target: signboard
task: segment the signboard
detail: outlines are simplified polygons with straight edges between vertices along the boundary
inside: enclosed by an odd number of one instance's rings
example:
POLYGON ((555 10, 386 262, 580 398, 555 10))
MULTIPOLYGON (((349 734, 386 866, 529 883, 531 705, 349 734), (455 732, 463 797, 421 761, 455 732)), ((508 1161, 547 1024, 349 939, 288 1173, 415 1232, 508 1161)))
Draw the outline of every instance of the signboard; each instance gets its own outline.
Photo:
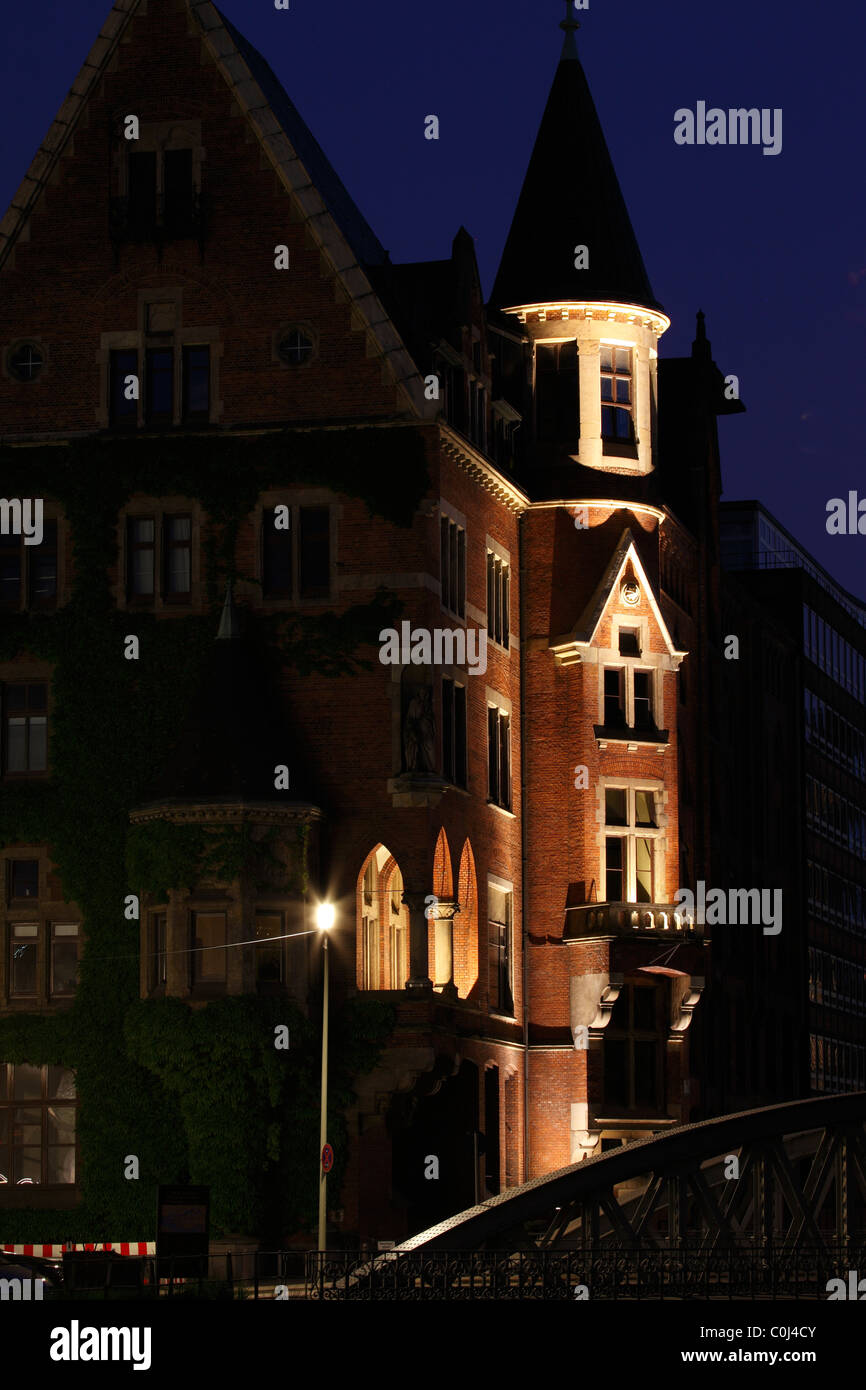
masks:
POLYGON ((327 1174, 332 1169, 334 1161, 334 1154, 332 1146, 327 1143, 323 1146, 321 1158, 323 1172, 327 1174))
POLYGON ((210 1189, 203 1186, 189 1187, 159 1186, 158 1193, 157 1231, 156 1249, 158 1278, 171 1277, 172 1271, 177 1278, 206 1276, 209 1241, 209 1211, 210 1189))

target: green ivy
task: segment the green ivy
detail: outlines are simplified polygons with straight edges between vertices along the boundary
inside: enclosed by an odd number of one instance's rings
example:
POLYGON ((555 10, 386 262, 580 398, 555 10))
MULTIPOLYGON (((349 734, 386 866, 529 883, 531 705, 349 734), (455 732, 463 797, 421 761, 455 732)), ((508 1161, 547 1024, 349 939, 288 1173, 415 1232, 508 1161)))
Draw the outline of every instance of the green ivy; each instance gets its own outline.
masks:
MULTIPOLYGON (((68 899, 82 908, 85 937, 78 990, 71 1007, 48 1015, 17 1014, 0 1018, 0 1058, 9 1062, 70 1065, 76 1072, 82 1203, 75 1211, 4 1210, 0 1240, 145 1239, 153 1232, 157 1184, 192 1181, 211 1185, 214 1232, 285 1233, 314 1223, 317 1188, 319 1045, 315 1000, 309 1018, 285 1000, 231 997, 194 1009, 182 1001, 139 999, 139 926, 122 911, 128 892, 164 894, 213 873, 230 879, 253 863, 266 874, 273 837, 253 843, 248 825, 218 830, 157 820, 130 827, 129 812, 146 798, 154 775, 166 766, 197 690, 214 635, 225 578, 236 574, 234 551, 238 527, 264 489, 310 483, 365 500, 370 513, 407 527, 430 484, 416 428, 276 431, 262 436, 107 440, 90 438, 61 445, 0 446, 4 495, 54 497, 62 506, 73 537, 74 581, 70 602, 55 614, 8 614, 0 627, 0 662, 26 653, 53 664, 49 778, 38 784, 6 785, 0 798, 0 845, 46 843, 68 899), (152 614, 134 613, 143 659, 122 658, 132 615, 114 610, 108 572, 116 562, 117 514, 133 494, 197 498, 206 514, 204 556, 210 613, 157 621, 152 614), (283 1053, 272 1045, 277 1023, 290 1027, 291 1049, 283 1053), (125 1180, 125 1160, 132 1153, 139 1159, 141 1179, 125 1180)), ((371 602, 338 614, 250 615, 252 635, 272 660, 303 674, 344 675, 371 664, 357 653, 396 621, 401 606, 381 590, 371 602)), ((352 1101, 352 1078, 373 1067, 394 1022, 393 1010, 374 1001, 353 999, 331 1015, 330 1134, 336 1156, 330 1191, 338 1192, 348 1153, 344 1112, 352 1101)), ((306 892, 307 828, 298 832, 298 891, 306 892)))

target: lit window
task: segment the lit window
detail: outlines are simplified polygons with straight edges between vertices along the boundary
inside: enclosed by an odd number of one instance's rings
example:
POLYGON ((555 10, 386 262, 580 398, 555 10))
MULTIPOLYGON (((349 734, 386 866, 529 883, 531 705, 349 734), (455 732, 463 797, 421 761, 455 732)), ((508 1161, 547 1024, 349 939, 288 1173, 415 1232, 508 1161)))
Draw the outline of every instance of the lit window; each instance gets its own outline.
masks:
POLYGON ((73 1071, 60 1065, 39 1066, 0 1063, 0 1185, 66 1185, 75 1183, 76 1165, 75 1137, 76 1127, 76 1097, 73 1071))
POLYGON ((78 924, 62 924, 54 923, 51 928, 50 993, 53 997, 71 996, 75 994, 78 982, 79 936, 78 924))
POLYGON ((47 766, 47 684, 10 684, 5 687, 5 773, 45 772, 47 766))
POLYGON ((192 986, 217 987, 225 984, 227 978, 226 913, 214 913, 194 912, 192 927, 192 986))
POLYGON ((136 517, 128 519, 128 589, 131 597, 146 597, 153 596, 155 589, 155 523, 153 517, 136 517))
POLYGON ((10 934, 9 988, 10 997, 34 996, 38 995, 38 942, 39 928, 37 922, 11 923, 10 934))
POLYGON ((626 902, 649 903, 655 901, 655 842, 659 833, 655 791, 625 787, 605 787, 605 823, 606 827, 604 865, 605 900, 609 902, 626 902))
POLYGON ((491 1011, 512 1016, 513 1012, 512 892, 488 883, 488 914, 489 1006, 491 1011))
POLYGON ((634 436, 632 393, 632 349, 602 345, 600 349, 601 368, 602 434, 604 440, 622 443, 634 443, 634 436))
POLYGON ((191 565, 192 561, 191 544, 191 516, 168 516, 164 518, 164 555, 165 577, 164 593, 166 598, 188 598, 191 591, 191 565))

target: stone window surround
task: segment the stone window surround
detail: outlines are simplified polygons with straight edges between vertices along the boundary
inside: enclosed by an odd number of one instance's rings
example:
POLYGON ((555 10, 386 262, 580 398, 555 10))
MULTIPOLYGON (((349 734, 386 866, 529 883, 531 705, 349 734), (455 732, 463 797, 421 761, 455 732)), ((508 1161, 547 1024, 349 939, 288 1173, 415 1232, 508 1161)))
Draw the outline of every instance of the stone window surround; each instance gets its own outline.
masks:
POLYGON ((320 358, 320 335, 316 326, 310 321, 299 319, 283 322, 272 332, 270 340, 270 358, 271 364, 279 367, 283 370, 292 372, 310 369, 320 358), (288 363, 281 358, 278 351, 279 345, 285 336, 295 329, 309 338, 313 346, 312 352, 307 360, 299 363, 288 363))
MULTIPOLYGON (((339 581, 339 529, 345 510, 333 491, 325 488, 292 488, 274 489, 261 493, 251 515, 255 538, 255 556, 256 602, 271 610, 293 610, 319 607, 337 602, 339 581), (293 585, 297 579, 297 547, 294 542, 298 534, 298 510, 302 507, 327 507, 329 511, 329 539, 330 553, 329 576, 329 595, 323 598, 269 597, 263 593, 263 571, 262 532, 264 511, 281 505, 289 506, 291 516, 291 532, 293 539, 293 585)), ((237 588, 240 592, 243 586, 239 584, 237 588)))
POLYGON ((616 646, 597 649, 598 683, 598 725, 604 726, 604 674, 607 669, 624 669, 626 673, 624 685, 626 727, 631 731, 634 727, 634 684, 632 672, 636 669, 649 670, 651 674, 653 720, 657 729, 664 729, 664 673, 675 668, 668 653, 654 653, 649 650, 649 618, 630 614, 618 614, 613 616, 613 638, 616 646), (619 653, 619 632, 621 628, 639 629, 640 637, 641 656, 630 656, 619 653))
MULTIPOLYGON (((45 663, 32 660, 14 664, 10 663, 0 666, 0 779, 0 796, 3 783, 14 784, 30 781, 48 780, 50 773, 51 722, 53 709, 52 688, 52 669, 45 663), (6 708, 2 697, 3 687, 12 684, 45 684, 47 688, 45 716, 46 720, 48 765, 45 770, 8 773, 5 769, 6 745, 6 708)), ((33 854, 21 857, 32 858, 33 854)))
POLYGON ((135 330, 105 332, 100 335, 100 344, 95 360, 99 369, 100 393, 95 415, 96 427, 109 430, 110 355, 113 350, 135 350, 138 355, 139 394, 137 420, 137 430, 148 430, 145 419, 146 387, 144 381, 145 353, 148 348, 170 348, 174 355, 173 408, 172 427, 184 427, 182 381, 183 346, 208 346, 210 350, 210 407, 208 421, 188 421, 188 428, 194 432, 197 425, 217 424, 224 413, 224 403, 218 399, 219 373, 218 368, 224 349, 219 325, 185 326, 183 319, 183 287, 163 287, 138 291, 137 326, 135 330), (149 305, 174 305, 175 326, 170 333, 152 333, 148 331, 147 312, 149 305))
MULTIPOLYGON (((513 592, 513 572, 510 551, 488 534, 485 538, 485 554, 492 553, 509 568, 509 611, 513 606, 511 599, 513 592)), ((508 651, 513 646, 517 647, 519 643, 513 628, 511 611, 508 615, 509 638, 508 651)), ((483 615, 483 622, 478 624, 486 629, 488 625, 489 615, 486 610, 487 597, 485 592, 485 611, 483 615)), ((493 645, 501 650, 506 650, 494 639, 489 639, 493 645)), ((474 613, 470 615, 467 603, 467 616, 475 617, 474 613)))
POLYGON ((49 350, 45 340, 35 335, 30 335, 22 337, 15 338, 4 347, 0 361, 3 377, 17 386, 31 387, 51 376, 51 366, 49 350), (18 349, 28 346, 35 349, 41 354, 43 363, 42 367, 31 381, 23 381, 12 374, 9 364, 12 354, 18 349))
POLYGON ((195 499, 178 496, 153 498, 137 495, 125 504, 117 519, 117 580, 112 586, 112 595, 117 609, 134 613, 138 611, 202 611, 204 607, 204 588, 201 571, 201 552, 202 510, 199 502, 195 499), (189 600, 182 602, 166 602, 162 591, 163 549, 163 522, 166 517, 186 514, 191 516, 191 586, 189 600), (153 597, 127 599, 128 550, 128 521, 140 517, 153 518, 155 523, 155 580, 153 597))
MULTIPOLYGON (((67 531, 65 514, 60 504, 47 497, 43 499, 43 522, 57 521, 57 570, 55 603, 51 605, 35 605, 31 608, 28 595, 29 583, 28 569, 26 563, 22 576, 21 597, 17 608, 4 605, 0 612, 55 612, 63 606, 68 596, 65 581, 65 573, 67 557, 67 531)), ((38 552, 41 547, 31 546, 24 546, 22 537, 22 550, 26 560, 38 552)))
MULTIPOLYGON (((467 520, 465 514, 440 496, 436 516, 437 529, 436 536, 436 553, 437 557, 436 572, 440 577, 436 587, 442 609, 451 618, 465 627, 469 616, 468 589, 468 535, 467 520), (446 608, 442 600, 441 565, 441 519, 443 515, 456 524, 464 533, 464 603, 465 613, 462 617, 450 608, 446 608)), ((486 616, 484 621, 486 626, 486 616)))
MULTIPOLYGON (((491 886, 510 896, 511 907, 510 970, 510 985, 513 998, 517 979, 516 962, 516 933, 515 910, 516 898, 513 881, 505 879, 488 871, 486 876, 487 888, 491 886)), ((516 1017, 516 999, 514 999, 515 1012, 507 1013, 491 1010, 488 1016, 513 1022, 516 1017)), ((489 903, 489 892, 486 892, 484 920, 486 924, 486 932, 488 943, 490 930, 489 903)))
MULTIPOLYGON (((585 307, 570 310, 539 309, 539 318, 531 323, 533 345, 577 341, 579 378, 580 452, 573 458, 582 465, 608 471, 642 475, 651 471, 657 431, 656 410, 657 396, 658 332, 647 323, 638 323, 632 314, 622 318, 602 313, 595 317, 585 307), (634 395, 632 404, 637 458, 604 452, 601 436, 601 413, 600 348, 602 344, 629 348, 632 352, 634 395), (563 330, 566 322, 571 331, 563 330)), ((521 321, 527 322, 525 314, 521 313, 521 321)))
POLYGON ((68 1006, 75 995, 52 996, 50 992, 50 962, 51 928, 55 925, 74 925, 78 926, 79 956, 83 942, 83 920, 76 906, 47 896, 49 860, 43 847, 17 845, 0 858, 3 880, 0 898, 0 1007, 32 1012, 37 1009, 68 1006), (36 924, 38 928, 37 978, 40 988, 36 996, 9 997, 9 951, 12 925, 24 923, 36 924), (39 862, 38 896, 32 898, 9 901, 7 864, 14 860, 34 860, 39 862))
MULTIPOLYGON (((599 854, 599 888, 603 886, 606 896, 606 839, 609 834, 628 839, 645 838, 653 841, 653 878, 655 901, 665 902, 667 889, 665 869, 668 821, 667 809, 669 794, 663 780, 657 778, 602 775, 596 783, 596 820, 599 828, 596 834, 596 844, 599 854), (608 788, 626 789, 629 794, 635 791, 652 791, 655 795, 657 827, 607 827, 605 793, 608 788)), ((627 878, 634 875, 634 865, 630 862, 625 866, 627 878)))

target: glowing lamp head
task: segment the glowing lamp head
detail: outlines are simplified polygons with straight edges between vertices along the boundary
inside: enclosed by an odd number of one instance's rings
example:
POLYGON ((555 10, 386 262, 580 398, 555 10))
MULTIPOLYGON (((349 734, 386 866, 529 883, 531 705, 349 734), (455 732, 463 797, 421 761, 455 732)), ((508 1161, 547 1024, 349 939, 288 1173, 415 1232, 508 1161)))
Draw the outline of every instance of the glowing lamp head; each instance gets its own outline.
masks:
POLYGON ((329 931, 333 926, 335 919, 335 909, 333 905, 329 903, 319 903, 315 910, 315 919, 317 928, 321 931, 329 931))

